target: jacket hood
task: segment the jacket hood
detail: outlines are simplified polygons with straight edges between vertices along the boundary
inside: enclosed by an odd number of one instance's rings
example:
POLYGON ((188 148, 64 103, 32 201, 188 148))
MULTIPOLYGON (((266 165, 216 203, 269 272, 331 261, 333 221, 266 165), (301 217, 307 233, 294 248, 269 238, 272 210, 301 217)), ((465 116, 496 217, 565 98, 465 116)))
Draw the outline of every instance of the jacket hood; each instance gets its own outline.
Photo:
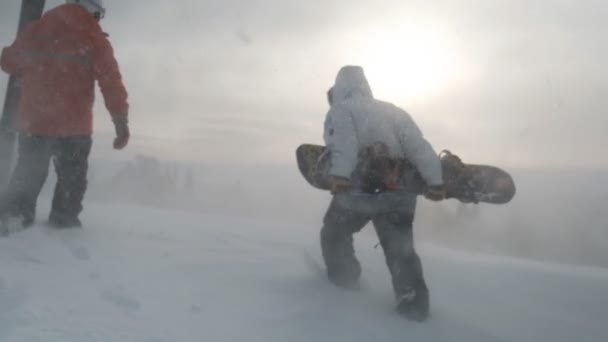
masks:
POLYGON ((50 21, 61 25, 65 25, 77 30, 89 30, 93 32, 98 32, 102 33, 101 27, 95 18, 79 5, 73 4, 63 4, 49 11, 44 15, 43 20, 50 21))
POLYGON ((359 97, 374 98, 368 82, 365 76, 363 68, 359 66, 344 66, 339 71, 334 85, 331 91, 331 103, 337 103, 352 98, 359 97))

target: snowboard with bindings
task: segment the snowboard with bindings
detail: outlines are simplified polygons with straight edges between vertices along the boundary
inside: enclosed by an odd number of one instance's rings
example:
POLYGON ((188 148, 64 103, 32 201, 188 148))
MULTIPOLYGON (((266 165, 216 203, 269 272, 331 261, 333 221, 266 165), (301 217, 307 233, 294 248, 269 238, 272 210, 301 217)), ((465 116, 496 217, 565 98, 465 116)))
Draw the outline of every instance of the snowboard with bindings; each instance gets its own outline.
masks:
MULTIPOLYGON (((16 118, 20 94, 19 87, 19 82, 17 76, 11 75, 9 80, 0 121, 0 191, 4 190, 11 171, 11 164, 15 148, 16 140, 16 134, 14 128, 14 123, 16 118)), ((45 0, 22 0, 18 29, 18 33, 22 31, 28 24, 39 19, 42 15, 45 5, 45 0)))
MULTIPOLYGON (((442 167, 446 198, 453 198, 465 203, 478 203, 503 204, 510 202, 516 191, 515 184, 511 175, 504 170, 495 166, 463 163, 459 157, 446 150, 439 155, 442 167)), ((324 145, 302 144, 296 150, 296 157, 299 170, 302 175, 311 186, 321 190, 330 190, 331 186, 327 172, 331 158, 330 151, 324 145)), ((427 185, 419 173, 415 171, 413 180, 408 185, 407 190, 422 194, 427 193, 427 185)), ((398 161, 392 164, 412 166, 406 161, 398 161)))

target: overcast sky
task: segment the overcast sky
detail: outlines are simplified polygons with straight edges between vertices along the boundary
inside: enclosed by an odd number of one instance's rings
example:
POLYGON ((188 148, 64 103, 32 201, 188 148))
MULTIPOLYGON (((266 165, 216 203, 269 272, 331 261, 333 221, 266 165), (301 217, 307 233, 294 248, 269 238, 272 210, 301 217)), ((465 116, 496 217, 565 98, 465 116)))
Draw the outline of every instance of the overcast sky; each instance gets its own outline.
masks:
MULTIPOLYGON (((234 0, 130 1, 106 0, 107 14, 101 25, 110 34, 130 95, 133 138, 129 153, 144 153, 166 158, 227 162, 293 163, 294 147, 303 142, 321 143, 323 120, 327 110, 325 94, 341 65, 360 64, 365 68, 376 96, 401 106, 412 114, 437 150, 449 148, 467 160, 516 167, 570 167, 585 168, 608 167, 608 121, 606 110, 608 106, 608 22, 608 3, 601 0, 450 0, 420 1, 304 0, 234 0)), ((0 44, 8 45, 14 37, 20 0, 0 2, 0 44)), ((97 131, 102 137, 112 129, 101 100, 97 105, 97 131)), ((0 91, 4 94, 6 76, 0 76, 0 91)), ((47 1, 51 8, 61 1, 47 1)))

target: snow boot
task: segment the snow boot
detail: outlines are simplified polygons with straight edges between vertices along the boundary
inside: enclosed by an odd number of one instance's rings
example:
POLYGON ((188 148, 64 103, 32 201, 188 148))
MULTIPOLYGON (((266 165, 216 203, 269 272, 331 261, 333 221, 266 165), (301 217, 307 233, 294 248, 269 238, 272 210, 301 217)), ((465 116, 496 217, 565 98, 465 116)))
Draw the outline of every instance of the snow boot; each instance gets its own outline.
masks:
POLYGON ((335 286, 346 289, 351 290, 360 290, 360 285, 361 267, 358 261, 355 259, 353 260, 345 261, 341 262, 339 266, 334 264, 328 266, 327 272, 328 278, 335 286))
POLYGON ((421 322, 426 320, 429 316, 429 300, 428 291, 423 291, 417 292, 414 288, 410 288, 405 292, 398 296, 396 310, 402 316, 411 321, 421 322))
POLYGON ((54 213, 50 213, 48 223, 52 228, 63 229, 82 228, 82 224, 79 218, 75 216, 71 216, 54 213))
POLYGON ((9 235, 10 231, 8 219, 4 217, 1 217, 0 220, 0 237, 5 237, 9 235))
POLYGON ((32 226, 34 222, 34 218, 28 215, 13 216, 11 215, 6 215, 1 217, 0 218, 0 236, 5 237, 11 234, 11 233, 23 230, 32 226))

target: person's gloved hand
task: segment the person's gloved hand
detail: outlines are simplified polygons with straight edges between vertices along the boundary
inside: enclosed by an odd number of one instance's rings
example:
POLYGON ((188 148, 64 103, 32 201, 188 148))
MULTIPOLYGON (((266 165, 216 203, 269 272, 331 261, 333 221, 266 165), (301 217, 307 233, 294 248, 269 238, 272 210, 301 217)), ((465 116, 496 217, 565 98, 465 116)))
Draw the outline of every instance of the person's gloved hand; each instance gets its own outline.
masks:
POLYGON ((446 191, 444 186, 442 185, 432 185, 434 186, 429 186, 425 195, 425 199, 426 198, 432 201, 440 201, 445 199, 446 197, 446 191))
POLYGON ((120 150, 126 147, 129 141, 130 137, 130 132, 128 124, 128 119, 122 115, 121 117, 117 117, 113 119, 114 125, 115 125, 116 137, 114 140, 113 145, 114 149, 120 150))
POLYGON ((351 183, 349 179, 343 177, 335 176, 329 176, 330 188, 330 192, 334 195, 348 191, 351 187, 351 183))

